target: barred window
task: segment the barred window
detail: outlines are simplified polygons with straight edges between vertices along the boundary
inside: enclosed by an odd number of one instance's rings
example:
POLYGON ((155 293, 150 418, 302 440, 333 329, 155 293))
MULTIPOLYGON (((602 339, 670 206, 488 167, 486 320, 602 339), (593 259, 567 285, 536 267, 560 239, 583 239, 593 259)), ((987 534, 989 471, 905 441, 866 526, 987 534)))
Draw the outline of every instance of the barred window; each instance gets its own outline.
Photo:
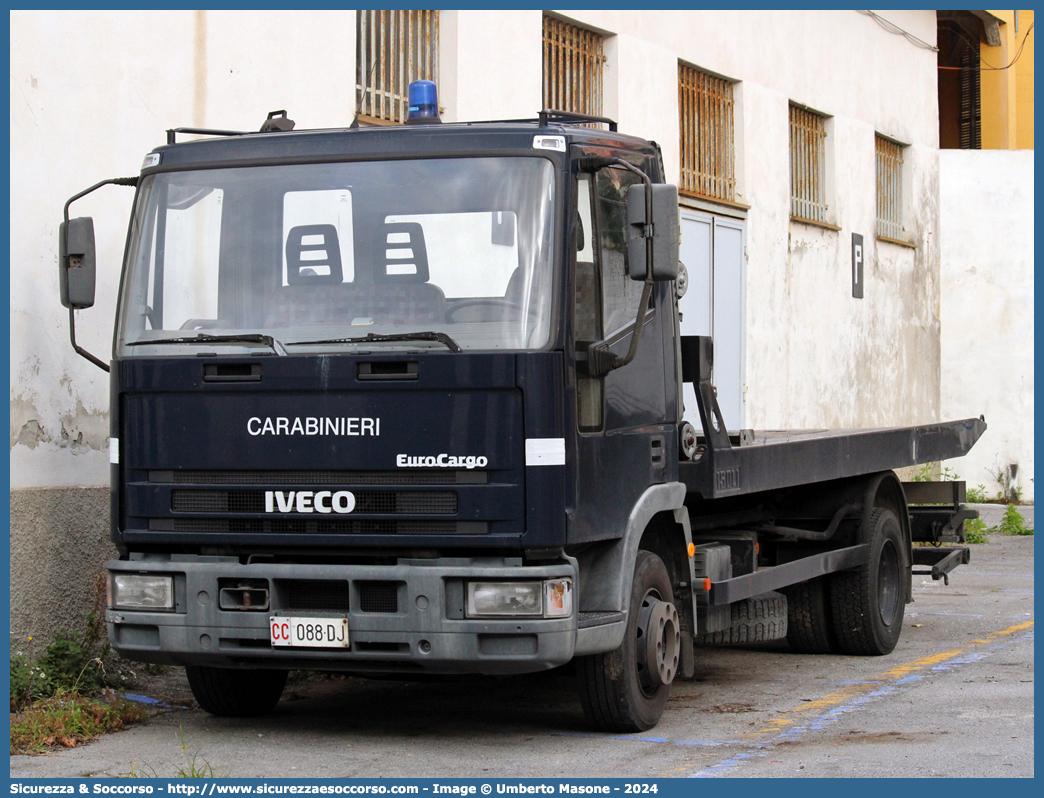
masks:
POLYGON ((359 10, 357 14, 357 56, 356 99, 360 116, 372 122, 390 124, 406 121, 408 107, 408 85, 415 80, 426 79, 438 83, 439 45, 439 12, 422 10, 359 10))
POLYGON ((543 20, 543 108, 548 109, 597 116, 602 116, 603 65, 605 60, 603 53, 603 39, 601 35, 546 15, 543 20))
POLYGON ((708 197, 730 201, 735 201, 735 186, 734 95, 732 82, 683 64, 679 64, 679 101, 680 121, 681 191, 708 197))
POLYGON ((903 190, 902 184, 903 146, 880 135, 876 135, 877 234, 882 237, 899 240, 903 231, 902 216, 903 190))
POLYGON ((791 216, 797 219, 823 223, 827 222, 826 188, 825 183, 826 157, 826 117, 791 104, 790 109, 790 162, 791 216))

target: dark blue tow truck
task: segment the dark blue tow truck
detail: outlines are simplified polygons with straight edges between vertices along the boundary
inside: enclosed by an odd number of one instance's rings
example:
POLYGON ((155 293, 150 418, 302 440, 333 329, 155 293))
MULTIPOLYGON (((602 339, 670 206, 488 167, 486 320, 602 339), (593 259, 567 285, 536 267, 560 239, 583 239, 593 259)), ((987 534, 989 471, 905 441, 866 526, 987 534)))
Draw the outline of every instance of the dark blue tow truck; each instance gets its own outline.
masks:
POLYGON ((695 645, 787 639, 794 652, 883 655, 897 644, 914 572, 941 578, 966 558, 962 483, 902 484, 893 469, 965 455, 986 427, 981 418, 887 430, 775 432, 725 430, 712 384, 712 341, 680 336, 677 191, 665 183, 657 145, 618 133, 611 121, 546 111, 531 121, 439 124, 423 113, 402 126, 299 131, 278 111, 258 134, 178 129, 146 157, 140 176, 103 181, 137 188, 124 259, 112 357, 108 365, 75 344, 74 311, 94 304, 94 222, 66 214, 60 237, 60 283, 76 350, 111 373, 112 536, 120 558, 110 562, 107 625, 113 648, 133 660, 185 666, 198 704, 215 715, 252 715, 274 708, 291 668, 366 674, 513 674, 553 668, 575 660, 583 707, 594 726, 609 731, 645 730, 659 721, 674 678, 693 675, 695 645), (702 430, 682 422, 682 384, 695 385, 702 430), (177 142, 187 132, 208 137, 177 142))

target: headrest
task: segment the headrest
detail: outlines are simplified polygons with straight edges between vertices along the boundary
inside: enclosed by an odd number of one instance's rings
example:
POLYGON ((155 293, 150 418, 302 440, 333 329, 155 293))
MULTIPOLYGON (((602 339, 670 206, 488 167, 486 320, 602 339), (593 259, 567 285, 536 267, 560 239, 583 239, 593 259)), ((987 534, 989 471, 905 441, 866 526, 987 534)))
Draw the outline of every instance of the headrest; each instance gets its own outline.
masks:
POLYGON ((336 228, 329 224, 294 226, 288 234, 286 245, 287 273, 287 281, 289 285, 339 284, 343 282, 343 275, 339 243, 336 228), (302 258, 302 253, 324 252, 324 258, 302 258), (316 267, 328 267, 330 273, 322 274, 317 272, 316 267))
POLYGON ((426 283, 429 279, 429 271, 423 229, 419 223, 411 222, 385 223, 380 230, 377 243, 375 282, 393 282, 426 283))

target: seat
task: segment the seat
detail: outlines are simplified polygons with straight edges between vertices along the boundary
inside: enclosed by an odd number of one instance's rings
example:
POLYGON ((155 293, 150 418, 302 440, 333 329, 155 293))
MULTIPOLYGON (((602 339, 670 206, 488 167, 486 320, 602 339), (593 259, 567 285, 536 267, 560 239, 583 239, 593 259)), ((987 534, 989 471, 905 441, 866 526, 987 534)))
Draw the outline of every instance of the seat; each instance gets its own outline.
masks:
POLYGON ((371 319, 375 325, 428 325, 444 321, 446 302, 443 290, 427 281, 429 274, 422 227, 415 223, 394 223, 382 225, 373 251, 376 262, 372 282, 343 283, 339 249, 335 230, 332 225, 315 225, 292 228, 287 243, 287 285, 279 287, 269 299, 265 317, 267 327, 283 327, 306 324, 347 324, 356 319, 371 319), (326 259, 300 258, 302 253, 326 248, 326 259), (303 244, 304 236, 324 235, 323 244, 303 244), (329 267, 329 274, 318 274, 316 268, 329 267))

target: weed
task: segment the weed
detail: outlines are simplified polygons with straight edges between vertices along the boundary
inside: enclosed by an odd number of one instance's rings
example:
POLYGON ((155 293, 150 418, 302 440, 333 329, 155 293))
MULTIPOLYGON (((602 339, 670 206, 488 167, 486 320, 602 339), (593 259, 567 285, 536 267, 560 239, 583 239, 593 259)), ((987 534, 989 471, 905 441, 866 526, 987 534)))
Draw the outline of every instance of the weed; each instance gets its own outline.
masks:
POLYGON ((974 488, 968 488, 966 492, 966 501, 969 503, 974 503, 979 504, 984 503, 988 503, 990 500, 986 492, 985 486, 981 484, 974 488))
POLYGON ((984 521, 980 518, 968 519, 964 521, 964 535, 965 543, 971 544, 988 543, 987 531, 989 531, 984 521))
POLYGON ((10 716, 10 754, 39 754, 52 747, 61 746, 69 748, 92 740, 103 733, 117 731, 129 724, 144 720, 148 711, 144 708, 111 694, 100 700, 85 697, 74 691, 61 690, 49 698, 37 700, 18 713, 10 716))
POLYGON ((46 693, 55 693, 62 690, 75 691, 90 695, 99 692, 104 686, 104 666, 100 657, 95 655, 87 643, 86 636, 70 633, 60 633, 48 647, 38 663, 46 674, 46 693))
MULTIPOLYGON (((175 771, 174 778, 227 778, 228 773, 220 774, 216 773, 210 763, 200 753, 200 749, 190 750, 185 740, 183 728, 179 726, 176 736, 181 752, 183 765, 175 771)), ((158 778, 159 776, 155 769, 145 763, 140 770, 136 761, 132 763, 130 771, 119 775, 124 778, 158 778)))
POLYGON ((64 691, 86 696, 98 695, 106 688, 118 688, 127 679, 121 669, 126 670, 126 665, 119 662, 106 637, 104 619, 105 595, 105 573, 100 573, 96 581, 94 607, 82 632, 60 632, 39 657, 34 651, 33 637, 29 635, 25 646, 16 646, 16 638, 11 639, 10 680, 11 711, 16 712, 43 698, 48 698, 64 691))
POLYGON ((10 658, 10 706, 12 713, 28 701, 33 693, 34 683, 40 678, 38 674, 40 668, 32 666, 27 656, 19 652, 12 651, 10 658))
POLYGON ((1003 535, 1020 536, 1029 536, 1034 534, 1033 528, 1026 526, 1025 520, 1013 504, 1009 504, 1006 509, 1003 517, 997 529, 999 533, 1003 535))
POLYGON ((991 474, 1001 487, 1001 491, 995 502, 1003 504, 1021 504, 1022 488, 1014 484, 1018 471, 1018 465, 1013 463, 1006 466, 999 466, 992 470, 991 474))
POLYGON ((916 482, 933 482, 935 476, 938 463, 929 463, 920 467, 912 476, 911 481, 916 482))
POLYGON ((175 772, 175 777, 182 778, 226 778, 228 774, 217 774, 207 760, 200 755, 200 748, 190 752, 184 737, 183 729, 179 726, 177 736, 179 745, 182 750, 183 766, 175 772))
POLYGON ((143 765, 143 770, 139 771, 137 762, 136 760, 131 763, 130 771, 118 774, 118 778, 159 778, 159 774, 154 769, 147 765, 143 765), (146 769, 151 772, 145 772, 146 769))
POLYGON ((939 462, 933 462, 922 465, 913 475, 912 480, 914 482, 955 481, 959 479, 958 474, 948 467, 944 466, 939 462))

